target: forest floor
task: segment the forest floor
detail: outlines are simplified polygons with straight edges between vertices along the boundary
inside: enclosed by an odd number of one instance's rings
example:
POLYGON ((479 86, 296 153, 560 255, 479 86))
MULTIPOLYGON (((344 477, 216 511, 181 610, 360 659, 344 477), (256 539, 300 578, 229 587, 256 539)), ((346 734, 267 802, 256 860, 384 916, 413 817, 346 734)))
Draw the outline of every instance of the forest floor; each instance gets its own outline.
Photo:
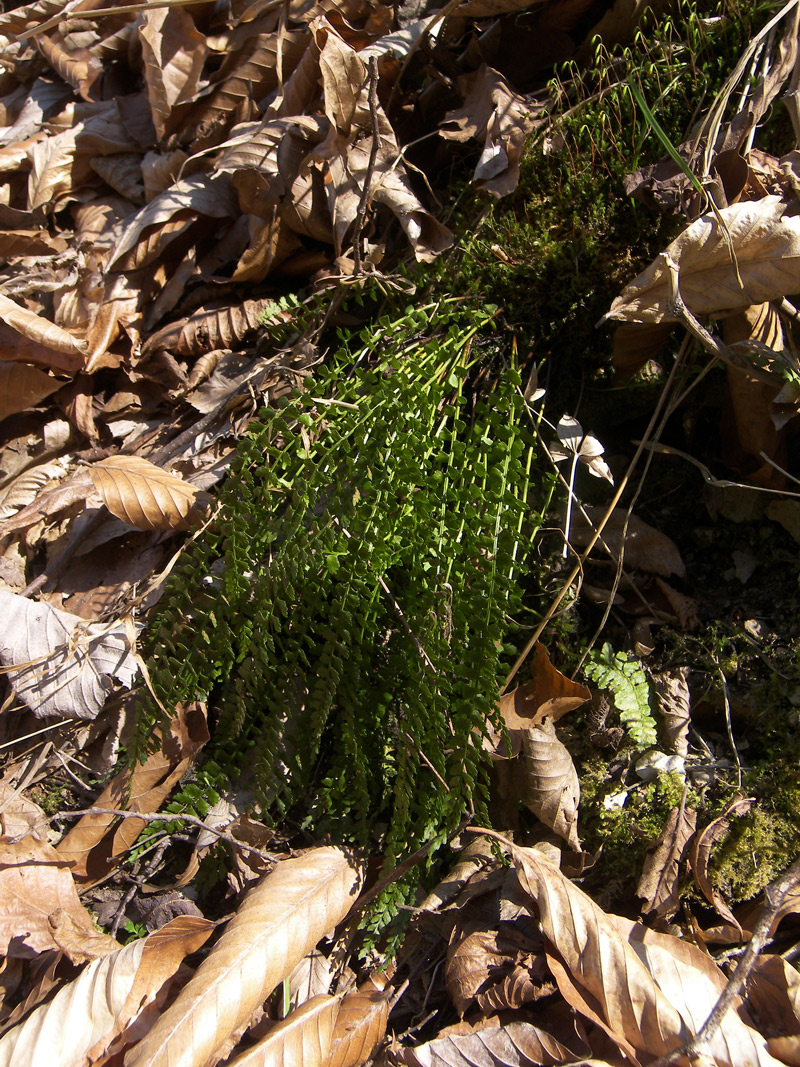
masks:
POLYGON ((387 6, 371 0, 182 0, 103 7, 97 0, 43 0, 0 13, 0 644, 5 700, 0 725, 0 1064, 92 1065, 627 1064, 800 1064, 800 639, 797 295, 800 291, 799 5, 740 0, 720 4, 575 0, 472 0, 387 6))

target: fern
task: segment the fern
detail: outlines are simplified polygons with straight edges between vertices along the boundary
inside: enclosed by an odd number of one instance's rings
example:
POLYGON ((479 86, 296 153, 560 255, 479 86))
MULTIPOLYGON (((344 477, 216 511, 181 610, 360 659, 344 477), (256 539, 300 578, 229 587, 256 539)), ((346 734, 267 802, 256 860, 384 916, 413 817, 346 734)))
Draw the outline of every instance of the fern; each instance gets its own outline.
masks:
POLYGON ((622 652, 614 653, 610 643, 605 643, 600 652, 592 652, 584 669, 586 676, 601 688, 609 690, 613 696, 615 705, 620 712, 620 718, 632 740, 642 749, 657 744, 656 723, 650 711, 650 687, 648 679, 638 662, 622 652))
MULTIPOLYGON (((473 350, 491 330, 495 309, 449 301, 380 320, 353 341, 343 337, 337 356, 306 393, 298 392, 279 409, 264 411, 240 444, 215 522, 176 568, 150 636, 150 672, 157 693, 167 708, 182 700, 205 699, 216 717, 213 757, 232 778, 252 769, 258 805, 274 821, 302 805, 304 827, 365 843, 381 826, 385 871, 424 844, 440 847, 468 812, 488 821, 487 765, 481 744, 496 710, 499 656, 521 598, 516 577, 537 518, 527 499, 533 442, 525 426, 518 373, 507 366, 489 395, 476 397, 470 383, 482 360, 473 350)), ((414 887, 413 873, 381 898, 367 924, 381 929, 414 887)), ((140 721, 140 748, 156 718, 154 705, 140 721)))

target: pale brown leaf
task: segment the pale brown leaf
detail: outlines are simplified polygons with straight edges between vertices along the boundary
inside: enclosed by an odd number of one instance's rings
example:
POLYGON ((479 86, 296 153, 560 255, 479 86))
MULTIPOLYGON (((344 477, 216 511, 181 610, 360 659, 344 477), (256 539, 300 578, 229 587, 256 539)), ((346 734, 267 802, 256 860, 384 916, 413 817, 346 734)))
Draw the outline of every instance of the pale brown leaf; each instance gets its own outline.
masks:
POLYGON ((492 972, 504 967, 509 960, 499 946, 497 931, 481 927, 461 936, 449 946, 444 978, 448 994, 459 1016, 463 1017, 478 993, 488 985, 492 976, 492 972))
MULTIPOLYGON (((662 992, 679 1012, 692 1032, 697 1033, 710 1014, 727 982, 721 970, 707 954, 693 944, 669 934, 664 934, 622 917, 612 916, 613 920, 622 936, 645 965, 662 992)), ((769 1053, 764 1038, 739 1015, 739 1000, 710 1040, 709 1055, 716 1067, 778 1067, 777 1062, 769 1053)))
POLYGON ((119 455, 110 457, 93 465, 90 469, 91 479, 109 511, 124 522, 141 530, 176 530, 186 528, 188 516, 194 505, 198 490, 187 482, 140 457, 119 455))
POLYGON ((60 947, 75 963, 106 956, 120 947, 115 940, 96 930, 89 914, 81 904, 69 868, 51 845, 33 836, 27 836, 17 841, 6 837, 0 838, 0 954, 30 959, 41 953, 60 947))
POLYGON ((14 363, 0 362, 0 420, 34 405, 60 388, 64 383, 32 367, 22 363, 14 363))
POLYGON ((655 673, 653 677, 658 701, 659 710, 663 724, 668 748, 684 758, 688 752, 688 735, 691 719, 691 697, 688 684, 689 668, 684 666, 672 670, 655 673))
POLYGON ((529 893, 539 913, 542 930, 552 947, 548 954, 548 961, 561 993, 570 1005, 597 1023, 630 1055, 635 1057, 637 1050, 653 1056, 663 1055, 687 1040, 692 1035, 679 1013, 658 987, 644 964, 618 932, 614 923, 585 893, 567 879, 536 850, 513 847, 512 854, 521 884, 529 893))
POLYGON ((350 859, 340 848, 324 847, 282 862, 249 893, 218 943, 179 996, 144 1039, 126 1059, 126 1067, 192 1067, 207 1060, 235 1032, 246 1023, 254 1009, 318 942, 347 915, 359 891, 360 877, 350 859))
MULTIPOLYGON (((433 1040, 416 1048, 408 1048, 391 1052, 391 1062, 409 1067, 487 1067, 498 1064, 508 1067, 530 1067, 534 1065, 572 1064, 587 1050, 576 1037, 573 1047, 567 1047, 544 1030, 525 1022, 511 1022, 505 1024, 476 1028, 470 1033, 445 1033, 433 1040)), ((600 1062, 583 1060, 587 1064, 600 1062)))
POLYGON ((38 837, 46 837, 49 821, 43 810, 6 781, 0 781, 0 832, 4 837, 21 838, 31 834, 38 837))
POLYGON ((359 988, 347 994, 341 1001, 335 1024, 329 1057, 326 1067, 357 1067, 371 1059, 386 1034, 392 988, 384 982, 377 984, 371 977, 359 988))
MULTIPOLYGON (((198 704, 179 705, 158 751, 150 754, 144 763, 122 770, 114 777, 95 801, 94 807, 145 813, 156 812, 210 737, 203 707, 198 704)), ((115 830, 116 816, 96 813, 84 815, 58 845, 57 850, 60 857, 71 865, 73 877, 85 884, 92 884, 103 879, 113 867, 118 856, 134 844, 145 824, 136 818, 125 818, 115 830)))
POLYGON ((130 689, 139 670, 123 625, 88 624, 81 618, 41 602, 37 602, 0 588, 0 611, 4 624, 0 634, 0 661, 7 669, 7 675, 16 694, 39 718, 51 715, 91 719, 99 713, 116 679, 130 689))
POLYGON ((327 995, 320 995, 309 1000, 283 1020, 272 1027, 267 1035, 246 1052, 230 1060, 230 1067, 328 1067, 334 1027, 341 1003, 341 999, 327 995))
POLYGON ((637 889, 637 896, 643 900, 642 914, 668 918, 675 914, 679 905, 679 886, 680 866, 686 854, 690 840, 696 829, 697 812, 688 808, 675 807, 669 814, 658 841, 648 850, 637 889))
MULTIPOLYGON (((0 293, 0 319, 15 331, 38 345, 72 357, 72 369, 77 369, 82 365, 87 348, 86 344, 71 334, 0 293)), ((53 367, 57 369, 61 365, 54 360, 53 367)))
MULTIPOLYGON (((793 214, 788 204, 777 196, 769 196, 757 201, 745 201, 724 209, 720 213, 729 231, 743 285, 739 284, 724 234, 713 214, 705 215, 693 223, 667 248, 666 253, 679 268, 679 289, 684 302, 696 316, 719 315, 789 295, 800 290, 800 215, 793 214)), ((679 321, 667 310, 670 296, 669 271, 661 257, 630 283, 614 302, 606 318, 640 322, 679 321)))
MULTIPOLYGON (((188 318, 169 325, 151 335, 142 347, 143 355, 148 355, 162 349, 168 350, 174 355, 198 356, 216 349, 234 349, 245 336, 262 325, 262 313, 274 304, 274 300, 266 298, 259 300, 246 300, 239 304, 200 309, 188 318)), ((291 313, 287 311, 279 315, 286 321, 291 321, 291 313)))
POLYGON ((800 973, 779 955, 760 956, 747 983, 747 1005, 755 1014, 760 1030, 765 1033, 784 1036, 800 1035, 800 973))
POLYGON ((108 269, 127 269, 127 259, 139 267, 154 258, 187 222, 193 221, 198 215, 210 218, 235 217, 237 210, 236 196, 227 174, 213 175, 198 174, 178 181, 154 198, 131 219, 109 255, 108 269), (146 259, 134 256, 137 245, 147 238, 148 231, 154 231, 157 240, 149 245, 146 259), (163 231, 166 237, 159 239, 157 235, 163 231))
POLYGON ((541 724, 530 728, 523 736, 522 749, 522 772, 520 776, 520 799, 542 822, 567 842, 572 849, 579 851, 581 847, 577 829, 578 806, 580 798, 580 784, 572 759, 565 745, 557 738, 554 723, 546 718, 541 724))
POLYGON ((190 13, 179 7, 150 9, 144 13, 143 22, 139 29, 145 69, 145 85, 154 123, 159 140, 164 141, 175 129, 181 113, 177 106, 193 97, 197 90, 207 51, 205 38, 197 29, 190 13))
MULTIPOLYGON (((24 1063, 34 1067, 78 1067, 86 1062, 94 1063, 136 1017, 146 1028, 168 992, 168 985, 184 956, 200 948, 214 929, 214 923, 192 916, 180 916, 151 935, 88 964, 75 980, 62 986, 51 1000, 37 1009, 0 1039, 0 1067, 15 1067, 24 1063)), ((125 1037, 134 1040, 142 1034, 135 1021, 125 1037)))
MULTIPOLYGON (((726 982, 719 968, 701 950, 671 935, 659 934, 627 919, 606 915, 593 901, 535 850, 512 847, 512 855, 522 886, 529 890, 538 910, 543 933, 552 946, 547 959, 564 999, 587 1017, 598 1023, 631 1057, 643 1052, 651 1056, 663 1055, 682 1044, 702 1027, 726 982)), ((712 1039, 711 1050, 717 1067, 776 1067, 777 1062, 768 1054, 764 1040, 732 1011, 712 1039)))
POLYGON ((0 255, 4 257, 25 256, 50 256, 66 250, 67 244, 63 238, 53 238, 45 230, 6 230, 0 233, 0 255))
POLYGON ((484 63, 477 71, 460 77, 457 82, 464 101, 463 107, 447 113, 439 129, 439 135, 446 139, 465 141, 472 138, 484 141, 483 151, 475 170, 472 182, 475 187, 500 197, 512 192, 518 185, 522 152, 528 134, 534 126, 534 113, 523 97, 513 91, 500 73, 484 63))

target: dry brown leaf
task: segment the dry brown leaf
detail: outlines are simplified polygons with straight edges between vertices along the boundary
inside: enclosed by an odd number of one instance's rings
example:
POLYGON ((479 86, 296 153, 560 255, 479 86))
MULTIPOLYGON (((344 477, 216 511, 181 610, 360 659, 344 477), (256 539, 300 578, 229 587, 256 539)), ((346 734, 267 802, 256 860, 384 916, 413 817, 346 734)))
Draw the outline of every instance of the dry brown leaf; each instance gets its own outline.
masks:
POLYGON ((519 798, 541 822, 566 841, 570 848, 579 851, 581 847, 577 829, 578 807, 580 796, 580 786, 577 773, 568 750, 558 738, 552 720, 546 718, 542 723, 527 730, 523 735, 521 772, 518 779, 520 788, 519 798))
MULTIPOLYGON (((614 510, 603 530, 602 537, 616 559, 624 542, 624 562, 630 568, 667 577, 672 574, 685 577, 685 568, 677 546, 670 538, 632 514, 628 516, 627 509, 619 508, 614 510)), ((606 509, 601 506, 589 506, 584 509, 590 518, 588 524, 580 512, 573 515, 570 540, 577 546, 582 547, 588 544, 594 534, 594 529, 604 516, 606 509)))
POLYGON ((358 1067, 372 1058, 386 1034, 392 988, 383 981, 380 985, 371 977, 359 988, 347 994, 341 1001, 335 1024, 329 1058, 325 1067, 358 1067))
POLYGON ((574 1067, 595 1064, 602 1067, 601 1061, 583 1060, 576 1062, 588 1050, 578 1038, 568 1047, 544 1030, 532 1024, 524 1022, 512 1022, 501 1025, 492 1020, 496 1024, 477 1028, 465 1033, 466 1026, 462 1024, 459 1032, 452 1033, 444 1032, 433 1040, 416 1048, 408 1048, 392 1051, 391 1062, 409 1067, 482 1067, 501 1063, 504 1067, 529 1067, 533 1064, 570 1064, 574 1067))
POLYGON ((614 923, 585 893, 567 879, 536 850, 513 847, 512 855, 522 887, 529 893, 539 913, 542 930, 552 947, 548 952, 548 961, 562 995, 571 1006, 596 1023, 635 1061, 637 1050, 653 1056, 663 1055, 687 1040, 692 1035, 677 1010, 659 989, 646 967, 618 932, 614 923))
POLYGON ((147 9, 139 28, 145 71, 145 85, 155 127, 160 142, 175 131, 185 109, 180 109, 179 105, 191 99, 197 91, 207 52, 205 38, 197 29, 190 12, 180 7, 147 9))
MULTIPOLYGON (((545 646, 538 642, 535 647, 530 665, 531 679, 500 697, 500 711, 510 736, 512 756, 521 750, 523 732, 549 718, 554 722, 591 699, 591 691, 585 686, 568 679, 552 665, 545 646)), ((495 751, 502 756, 508 755, 503 739, 496 738, 495 751)))
POLYGON ((66 241, 61 237, 53 238, 44 230, 5 230, 0 235, 0 254, 4 257, 27 256, 49 256, 66 250, 68 246, 66 241))
POLYGON ((32 835, 17 841, 5 837, 0 839, 0 951, 3 955, 28 959, 55 948, 62 949, 72 961, 78 963, 104 956, 120 948, 115 940, 96 930, 89 914, 80 902, 68 865, 52 846, 32 835))
POLYGON ((41 808, 6 781, 0 781, 0 832, 4 836, 12 838, 21 838, 30 834, 37 837, 46 838, 49 825, 49 819, 41 808))
POLYGON ((39 717, 54 716, 93 719, 100 712, 116 680, 130 689, 139 670, 131 649, 128 632, 123 623, 88 624, 80 617, 0 588, 0 608, 5 628, 0 633, 0 658, 15 693, 39 717))
POLYGON ((747 1005, 754 1013, 761 1031, 766 1034, 786 1037, 800 1035, 800 973, 779 955, 761 956, 756 962, 747 984, 747 1005))
POLYGON ((732 816, 741 816, 747 813, 754 803, 753 799, 736 796, 726 807, 722 815, 714 819, 695 836, 689 855, 689 860, 696 884, 707 900, 723 918, 741 931, 740 925, 722 896, 712 885, 709 875, 709 864, 713 845, 726 835, 729 829, 732 816))
POLYGON ((691 697, 688 684, 689 668, 684 666, 672 670, 654 673, 653 678, 657 696, 660 716, 663 723, 666 742, 668 749, 684 758, 688 752, 688 733, 691 721, 691 697))
POLYGON ((185 225, 193 223, 198 216, 213 218, 235 217, 237 212, 237 200, 228 174, 221 174, 209 176, 201 173, 178 181, 154 198, 131 219, 109 255, 108 269, 121 270, 144 266, 162 253, 167 245, 185 225), (146 252, 137 252, 137 246, 144 241, 146 245, 146 252))
POLYGON ((34 405, 60 388, 64 383, 26 364, 0 362, 0 420, 34 405))
POLYGON ((109 511, 124 522, 141 530, 176 530, 188 527, 187 518, 194 506, 198 490, 187 482, 140 457, 119 455, 112 456, 93 465, 90 469, 91 479, 109 511))
MULTIPOLYGON (((613 920, 622 936, 645 965, 660 989, 683 1017, 691 1031, 696 1033, 707 1019, 727 983, 725 976, 713 960, 698 947, 670 934, 664 934, 622 917, 613 915, 613 920)), ((778 1067, 778 1063, 768 1051, 764 1037, 751 1027, 747 1018, 740 1017, 741 1000, 737 1000, 710 1041, 708 1054, 715 1067, 778 1067)))
MULTIPOLYGON (((151 335, 143 347, 143 356, 148 356, 162 349, 166 349, 175 356, 183 355, 198 356, 215 349, 233 349, 242 338, 262 324, 261 316, 266 309, 274 305, 274 300, 266 298, 261 300, 247 300, 238 305, 200 309, 188 318, 169 325, 151 335)), ((287 321, 292 317, 287 311, 284 316, 287 321)))
MULTIPOLYGON (((188 768, 192 760, 210 737, 202 705, 190 704, 179 707, 159 751, 150 755, 144 763, 117 773, 94 803, 97 808, 124 809, 149 813, 157 810, 188 768)), ((115 816, 99 814, 84 815, 56 847, 60 858, 72 864, 72 876, 84 883, 91 884, 102 879, 113 867, 118 856, 136 841, 144 825, 140 820, 126 817, 114 831, 115 816)))
POLYGON ((482 924, 476 929, 472 929, 462 936, 460 932, 456 932, 457 939, 449 945, 445 977, 447 991, 459 1016, 463 1017, 479 992, 487 987, 492 981, 492 971, 507 970, 508 958, 498 945, 498 931, 484 928, 482 924))
POLYGON ((637 896, 643 900, 642 914, 671 919, 679 905, 679 883, 680 866, 686 854, 690 840, 696 829, 697 811, 682 807, 676 807, 670 812, 658 841, 647 852, 637 890, 637 896))
POLYGON ((312 948, 347 915, 357 896, 361 879, 351 859, 340 848, 322 847, 293 859, 286 859, 250 891, 218 943, 173 1004, 126 1059, 126 1067, 192 1067, 205 1061, 248 1021, 253 1011, 312 948))
MULTIPOLYGON (((87 348, 86 343, 71 334, 0 293, 0 319, 17 333, 22 335, 35 344, 70 357, 73 360, 69 369, 77 370, 83 363, 87 348)), ((53 361, 53 369, 67 369, 63 365, 63 361, 53 361)), ((28 358, 20 355, 20 359, 28 358)))
POLYGON ((76 979, 60 988, 53 998, 0 1038, 0 1067, 14 1067, 24 1063, 34 1067, 73 1067, 98 1061, 115 1039, 122 1035, 121 1042, 137 1039, 152 1021, 168 991, 169 984, 184 956, 200 948, 213 931, 215 924, 204 919, 182 915, 155 933, 88 964, 76 979))
MULTIPOLYGON (((542 929, 552 948, 548 950, 548 962, 564 998, 576 1009, 599 1025, 634 1060, 638 1053, 659 1057, 680 1046, 703 1025, 726 982, 723 974, 703 952, 673 936, 659 934, 629 920, 607 915, 536 850, 512 847, 512 855, 521 883, 530 893, 539 912, 542 929)), ((711 1054, 717 1067, 741 1067, 745 1063, 758 1067, 777 1067, 777 1061, 767 1052, 764 1040, 732 1011, 711 1040, 711 1054)))
POLYGON ((340 1009, 341 999, 327 995, 320 995, 309 1000, 282 1021, 275 1024, 265 1036, 246 1052, 229 1060, 229 1067, 329 1067, 329 1059, 335 1022, 340 1009))
MULTIPOLYGON (((713 214, 705 215, 693 223, 666 249, 666 253, 679 268, 679 289, 685 304, 697 316, 720 315, 790 295, 800 290, 800 218, 780 196, 768 196, 758 201, 748 201, 723 209, 720 214, 729 231, 743 285, 739 285, 726 238, 713 214)), ((669 272, 663 258, 659 258, 632 282, 614 302, 606 318, 640 322, 679 321, 668 310, 670 295, 669 272)))
POLYGON ((440 137, 463 142, 471 138, 484 141, 484 147, 472 180, 474 186, 497 197, 513 192, 519 181, 520 162, 525 141, 534 124, 534 113, 522 96, 514 92, 500 73, 484 63, 479 69, 458 79, 458 86, 464 100, 463 108, 448 113, 439 128, 440 137))

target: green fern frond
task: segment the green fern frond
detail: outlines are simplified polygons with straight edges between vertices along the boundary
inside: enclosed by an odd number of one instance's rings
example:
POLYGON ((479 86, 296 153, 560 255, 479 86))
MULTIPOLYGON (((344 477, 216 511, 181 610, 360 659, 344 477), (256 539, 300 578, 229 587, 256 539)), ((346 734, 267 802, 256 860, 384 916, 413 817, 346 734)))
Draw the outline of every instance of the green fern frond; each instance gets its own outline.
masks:
POLYGON ((657 741, 656 726, 650 707, 650 685, 647 677, 637 660, 629 658, 624 652, 614 652, 610 643, 605 643, 600 651, 591 653, 584 668, 586 676, 600 688, 611 692, 622 722, 634 743, 643 748, 655 745, 657 741))
MULTIPOLYGON (((537 519, 526 496, 534 442, 528 431, 517 370, 506 366, 490 394, 467 403, 475 337, 490 335, 495 309, 451 300, 382 319, 354 339, 344 338, 334 360, 310 385, 252 423, 223 489, 218 516, 174 571, 150 636, 150 674, 164 707, 190 699, 206 699, 215 722, 212 756, 232 778, 252 770, 261 814, 276 821, 302 801, 305 827, 364 843, 381 827, 385 871, 426 843, 435 852, 470 811, 487 821, 488 767, 482 743, 496 710, 501 651, 522 597, 516 579, 537 519)), ((384 924, 398 903, 390 893, 366 923, 384 924)), ((405 900, 415 879, 411 876, 391 891, 405 900)), ((140 729, 145 735, 156 713, 153 708, 140 729)))

